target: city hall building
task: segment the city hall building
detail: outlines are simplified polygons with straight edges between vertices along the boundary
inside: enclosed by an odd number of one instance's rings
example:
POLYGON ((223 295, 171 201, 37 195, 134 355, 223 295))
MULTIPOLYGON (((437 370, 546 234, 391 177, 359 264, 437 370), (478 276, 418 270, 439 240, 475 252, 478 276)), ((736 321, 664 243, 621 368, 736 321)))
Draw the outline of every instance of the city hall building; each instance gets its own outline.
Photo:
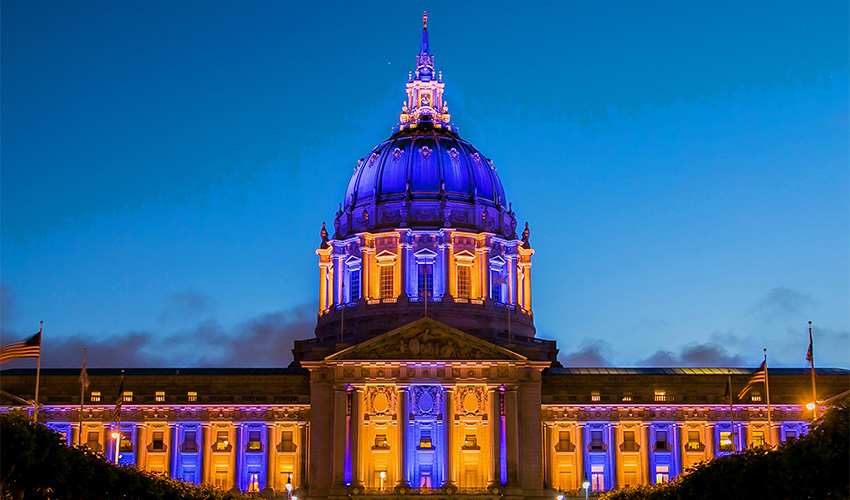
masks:
MULTIPOLYGON (((735 392, 745 386, 756 370, 742 368, 573 368, 560 366, 556 342, 536 337, 532 305, 532 231, 527 223, 520 225, 490 158, 459 136, 444 98, 442 75, 435 68, 425 24, 415 66, 405 87, 406 97, 395 132, 358 162, 330 228, 323 225, 318 249, 319 305, 315 338, 294 342, 294 362, 287 368, 251 369, 126 369, 120 424, 112 420, 122 374, 118 369, 89 369, 91 385, 82 400, 77 369, 42 369, 40 420, 69 440, 102 452, 111 460, 169 474, 175 478, 279 498, 397 498, 413 495, 470 499, 525 498, 553 499, 557 493, 576 494, 587 480, 592 491, 672 480, 695 463, 755 446, 774 445, 805 433, 813 414, 803 406, 813 400, 809 369, 770 369, 770 406, 760 383, 741 400, 724 395, 730 376, 735 392)), ((35 369, 2 371, 3 390, 28 400, 34 396, 35 369)), ((818 369, 818 399, 825 399, 848 390, 850 370, 818 369)), ((32 411, 4 395, 2 411, 32 411)))

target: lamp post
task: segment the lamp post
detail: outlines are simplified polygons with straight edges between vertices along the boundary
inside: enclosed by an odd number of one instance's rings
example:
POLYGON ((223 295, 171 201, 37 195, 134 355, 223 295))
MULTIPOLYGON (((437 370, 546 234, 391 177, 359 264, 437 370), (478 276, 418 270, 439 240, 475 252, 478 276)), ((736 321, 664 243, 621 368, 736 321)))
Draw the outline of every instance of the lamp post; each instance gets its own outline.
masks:
POLYGON ((119 431, 115 431, 111 433, 111 437, 115 440, 115 451, 114 462, 117 466, 118 462, 119 455, 120 449, 120 429, 119 427, 119 431))
POLYGON ((386 473, 385 471, 381 471, 379 475, 380 477, 380 489, 383 490, 384 488, 384 481, 386 477, 386 473))
POLYGON ((563 493, 560 493, 559 491, 559 493, 556 497, 557 500, 563 500, 564 498, 564 497, 563 493))
POLYGON ((289 474, 285 488, 287 491, 287 496, 289 500, 293 500, 292 494, 293 484, 292 486, 291 479, 291 474, 289 474))
POLYGON ((588 493, 590 485, 590 483, 586 478, 585 480, 582 484, 582 486, 585 490, 585 496, 586 500, 588 499, 588 493))

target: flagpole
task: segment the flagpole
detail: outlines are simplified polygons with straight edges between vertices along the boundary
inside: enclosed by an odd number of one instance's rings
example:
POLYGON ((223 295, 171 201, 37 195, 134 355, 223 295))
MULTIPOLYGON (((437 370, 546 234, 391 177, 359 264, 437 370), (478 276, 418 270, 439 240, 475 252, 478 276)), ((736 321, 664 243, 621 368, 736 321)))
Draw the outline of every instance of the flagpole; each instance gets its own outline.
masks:
MULTIPOLYGON (((80 424, 78 435, 78 446, 81 446, 81 440, 83 428, 83 415, 84 409, 85 387, 85 383, 81 378, 81 391, 80 412, 80 416, 79 420, 80 424)), ((86 353, 88 349, 84 348, 83 371, 84 373, 86 369, 86 353)), ((81 377, 82 379, 82 372, 81 377)))
POLYGON ((767 352, 767 348, 764 348, 764 373, 765 379, 764 379, 766 395, 767 411, 769 430, 771 434, 771 439, 773 436, 772 422, 770 406, 769 384, 768 379, 767 352))
POLYGON ((811 364, 811 370, 812 392, 812 402, 814 406, 813 411, 813 421, 817 420, 818 416, 817 400, 816 395, 816 381, 814 364, 813 347, 812 327, 812 323, 810 320, 808 323, 809 328, 808 329, 810 339, 809 354, 809 360, 811 364))
POLYGON ((39 394, 40 372, 41 352, 41 348, 43 344, 43 321, 40 321, 39 338, 39 345, 37 363, 36 386, 34 399, 34 403, 33 422, 37 422, 38 416, 38 400, 39 394))

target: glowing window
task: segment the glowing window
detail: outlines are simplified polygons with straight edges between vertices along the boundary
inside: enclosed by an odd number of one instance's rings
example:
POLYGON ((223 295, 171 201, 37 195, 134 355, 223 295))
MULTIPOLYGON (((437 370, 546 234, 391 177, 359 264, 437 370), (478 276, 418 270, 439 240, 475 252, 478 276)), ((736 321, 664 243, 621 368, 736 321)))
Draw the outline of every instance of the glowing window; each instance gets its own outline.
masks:
POLYGON ((697 451, 701 450, 701 445, 700 432, 697 430, 689 430, 687 436, 688 434, 688 439, 686 447, 690 451, 697 451))
POLYGON ((249 431, 249 441, 247 447, 247 451, 262 451, 262 445, 260 441, 260 431, 249 431))
POLYGON ((195 402, 198 400, 198 396, 197 392, 188 392, 188 401, 191 402, 195 402))
POLYGON ((733 443, 730 431, 720 431, 720 437, 718 449, 721 451, 734 451, 733 443))
POLYGON ((459 298, 470 298, 471 294, 471 266, 459 266, 457 268, 457 293, 459 298))
POLYGON ((669 466, 665 465, 656 465, 656 483, 659 484, 669 482, 669 466))
POLYGON ((124 452, 133 452, 133 447, 132 442, 128 433, 122 433, 120 434, 119 451, 124 452))
POLYGON ((281 432, 280 451, 295 451, 295 448, 293 440, 293 431, 289 430, 285 430, 281 432))
POLYGON ((154 431, 152 437, 151 447, 151 451, 165 451, 164 438, 164 431, 154 431))
POLYGON ((260 493, 259 485, 258 476, 259 478, 259 473, 255 472, 248 472, 248 493, 260 493))
POLYGON ((762 401, 762 397, 760 394, 754 393, 751 396, 751 401, 754 402, 758 402, 762 401))
POLYGON ((764 447, 766 445, 764 431, 756 430, 753 433, 752 441, 753 447, 764 447))
POLYGON ((155 393, 155 401, 158 402, 164 402, 166 398, 165 397, 165 392, 159 391, 155 393))
POLYGON ((394 296, 394 268, 390 264, 385 266, 380 266, 380 290, 382 299, 391 298, 394 296))
POLYGON ((360 297, 360 269, 351 269, 349 276, 349 302, 357 301, 360 297))
POLYGON ((379 449, 389 449, 387 439, 385 434, 377 434, 375 437, 375 441, 374 448, 379 449))
POLYGON ((463 449, 479 449, 477 442, 477 436, 473 434, 466 434, 464 440, 463 449))
POLYGON ((90 398, 91 402, 100 402, 101 400, 101 392, 92 391, 91 394, 90 398))
POLYGON ((184 439, 182 447, 182 451, 197 451, 196 431, 186 431, 184 434, 184 439))
POLYGON ((125 391, 124 393, 123 391, 123 401, 126 402, 132 402, 133 398, 133 392, 129 391, 125 391))
POLYGON ((654 400, 657 402, 662 402, 667 401, 667 398, 666 391, 662 390, 655 390, 654 395, 654 400))
POLYGON ((491 299, 496 302, 502 303, 502 284, 504 284, 505 280, 501 275, 500 271, 493 270, 491 273, 491 299))
POLYGON ((601 401, 601 396, 599 392, 592 392, 591 395, 591 401, 592 401, 596 402, 601 401))
POLYGON ((418 264, 418 278, 417 282, 418 286, 418 297, 424 300, 426 296, 429 298, 433 298, 434 294, 433 285, 433 264, 418 264))
POLYGON ((214 451, 228 451, 229 446, 228 435, 228 431, 218 431, 216 435, 216 441, 214 447, 214 451))
POLYGON ((634 399, 633 398, 631 394, 627 394, 622 396, 622 401, 625 402, 630 402, 634 399))
POLYGON ((634 431, 623 431, 623 451, 628 451, 630 452, 637 451, 637 446, 635 440, 635 435, 634 431))

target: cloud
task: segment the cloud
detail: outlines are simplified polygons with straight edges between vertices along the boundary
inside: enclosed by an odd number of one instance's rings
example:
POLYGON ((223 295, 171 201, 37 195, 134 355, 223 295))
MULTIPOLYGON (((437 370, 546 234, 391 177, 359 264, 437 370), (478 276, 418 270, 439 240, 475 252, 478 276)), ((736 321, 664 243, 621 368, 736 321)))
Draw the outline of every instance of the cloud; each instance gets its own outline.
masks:
MULTIPOLYGON (((119 335, 104 336, 84 334, 61 338, 52 338, 43 347, 42 367, 80 367, 82 362, 83 349, 87 348, 87 366, 95 368, 215 367, 285 367, 292 361, 291 349, 294 341, 313 338, 315 319, 312 307, 304 305, 289 310, 265 314, 248 320, 231 328, 225 328, 214 319, 208 318, 199 322, 191 329, 166 335, 140 331, 134 331, 119 335)), ((3 365, 2 369, 34 367, 34 360, 15 360, 3 365)))
POLYGON ((157 320, 159 324, 177 323, 182 323, 188 320, 195 320, 214 311, 216 304, 213 298, 208 295, 201 292, 188 290, 186 291, 171 293, 168 298, 164 309, 157 320))
POLYGON ((766 296, 757 302, 750 310, 751 313, 761 313, 769 317, 792 315, 800 314, 804 308, 815 303, 809 295, 803 294, 795 290, 784 287, 778 287, 769 291, 766 296))
POLYGON ((12 287, 6 286, 0 286, 0 322, 7 323, 13 320, 15 316, 15 308, 16 298, 12 287))
POLYGON ((602 340, 585 338, 580 342, 578 351, 561 355, 561 363, 566 367, 602 367, 611 366, 610 358, 612 357, 613 351, 612 345, 602 340))
POLYGON ((666 350, 659 350, 645 359, 637 362, 638 366, 672 367, 719 367, 746 366, 746 360, 739 355, 728 354, 725 348, 718 344, 710 342, 702 344, 688 344, 680 347, 678 353, 666 350))

